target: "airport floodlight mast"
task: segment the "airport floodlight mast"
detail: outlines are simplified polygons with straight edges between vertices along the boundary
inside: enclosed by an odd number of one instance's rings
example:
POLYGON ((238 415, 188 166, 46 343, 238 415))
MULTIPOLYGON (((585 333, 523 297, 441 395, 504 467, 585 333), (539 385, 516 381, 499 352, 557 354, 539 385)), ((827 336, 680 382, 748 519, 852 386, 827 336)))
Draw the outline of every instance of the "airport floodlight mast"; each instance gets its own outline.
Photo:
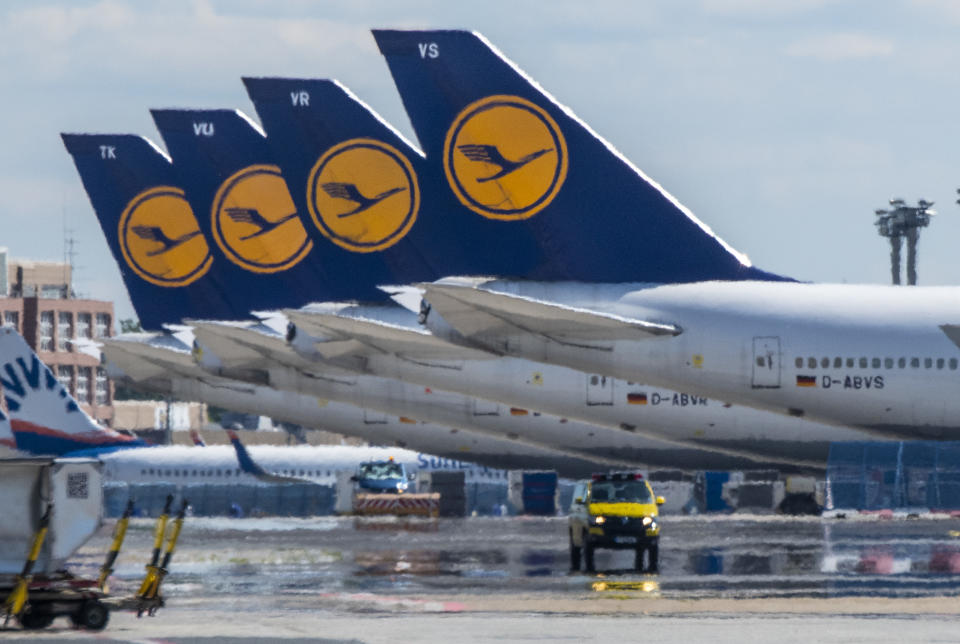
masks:
POLYGON ((933 203, 921 198, 914 207, 907 205, 903 199, 896 198, 889 200, 890 209, 876 209, 875 214, 878 218, 875 223, 880 235, 890 239, 891 247, 891 264, 892 284, 897 285, 901 284, 901 251, 903 238, 907 240, 907 285, 915 285, 917 281, 916 266, 917 245, 919 238, 919 229, 929 225, 930 217, 937 213, 930 209, 933 203))

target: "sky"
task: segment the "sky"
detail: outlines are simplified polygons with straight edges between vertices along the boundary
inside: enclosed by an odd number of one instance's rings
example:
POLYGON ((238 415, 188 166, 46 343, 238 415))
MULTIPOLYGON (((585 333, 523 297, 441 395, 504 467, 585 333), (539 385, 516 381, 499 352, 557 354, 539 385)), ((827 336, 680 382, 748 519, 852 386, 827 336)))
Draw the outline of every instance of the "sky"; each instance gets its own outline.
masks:
POLYGON ((118 320, 135 316, 119 274, 73 164, 60 141, 59 132, 136 133, 161 142, 148 112, 149 108, 237 108, 257 119, 240 79, 243 75, 338 78, 412 140, 416 139, 369 28, 464 28, 480 31, 524 70, 760 268, 801 279, 821 282, 890 283, 889 243, 875 232, 873 211, 893 198, 934 200, 937 216, 921 235, 918 266, 919 284, 957 285, 960 209, 957 205, 960 84, 960 4, 951 0, 776 0, 570 1, 490 0, 467 4, 442 0, 321 2, 314 0, 168 0, 164 2, 8 0, 0 5, 0 190, 0 242, 12 256, 38 260, 63 260, 66 237, 75 240, 75 290, 82 296, 115 301, 118 320))

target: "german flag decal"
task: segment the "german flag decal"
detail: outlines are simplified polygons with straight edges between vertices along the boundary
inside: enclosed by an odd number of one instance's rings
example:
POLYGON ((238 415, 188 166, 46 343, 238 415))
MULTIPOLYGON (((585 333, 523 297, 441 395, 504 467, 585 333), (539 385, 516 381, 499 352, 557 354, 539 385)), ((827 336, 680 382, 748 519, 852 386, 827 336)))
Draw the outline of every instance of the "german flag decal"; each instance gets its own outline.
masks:
POLYGON ((816 377, 812 376, 796 375, 796 385, 799 387, 816 387, 816 377))
POLYGON ((511 407, 510 411, 511 415, 516 416, 523 416, 528 414, 528 410, 520 408, 511 407))
POLYGON ((647 395, 644 393, 627 393, 627 400, 628 404, 639 405, 646 405, 648 401, 647 400, 647 395))

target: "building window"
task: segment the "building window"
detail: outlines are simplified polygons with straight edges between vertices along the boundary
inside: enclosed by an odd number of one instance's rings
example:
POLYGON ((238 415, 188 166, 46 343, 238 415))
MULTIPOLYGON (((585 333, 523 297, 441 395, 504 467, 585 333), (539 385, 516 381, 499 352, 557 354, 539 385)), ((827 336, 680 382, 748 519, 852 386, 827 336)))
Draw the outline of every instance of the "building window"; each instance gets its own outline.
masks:
POLYGON ((19 311, 4 311, 4 324, 13 327, 19 331, 19 311))
POLYGON ((95 392, 96 396, 95 400, 97 405, 107 405, 109 402, 109 383, 106 371, 103 367, 96 367, 96 375, 95 392))
POLYGON ((96 313, 96 319, 95 338, 101 338, 110 337, 111 322, 111 318, 110 314, 104 313, 96 313))
POLYGON ((78 367, 77 374, 76 399, 82 404, 88 404, 90 400, 90 395, 91 367, 78 367))
POLYGON ((92 321, 90 313, 78 313, 77 320, 77 338, 92 338, 92 321))
POLYGON ((73 374, 73 366, 69 365, 57 365, 57 379, 67 392, 71 392, 72 388, 73 374))
POLYGON ((42 311, 40 318, 40 350, 45 351, 54 351, 53 335, 54 317, 53 311, 42 311))
POLYGON ((68 351, 71 347, 67 344, 73 337, 73 318, 72 313, 60 311, 57 317, 57 351, 68 351))
POLYGON ((65 291, 65 287, 59 284, 45 284, 41 286, 40 297, 47 299, 59 299, 64 297, 65 291))

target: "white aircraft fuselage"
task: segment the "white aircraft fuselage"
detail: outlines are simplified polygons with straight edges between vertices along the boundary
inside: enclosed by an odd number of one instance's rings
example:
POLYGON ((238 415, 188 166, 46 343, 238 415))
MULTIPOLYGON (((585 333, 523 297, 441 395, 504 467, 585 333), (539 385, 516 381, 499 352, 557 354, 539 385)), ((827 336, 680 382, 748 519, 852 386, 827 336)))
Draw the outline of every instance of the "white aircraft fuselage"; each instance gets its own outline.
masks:
POLYGON ((488 287, 543 303, 550 302, 621 319, 674 327, 677 331, 636 339, 603 339, 595 334, 578 342, 576 329, 550 337, 507 325, 500 328, 467 328, 465 312, 436 310, 452 327, 465 331, 464 336, 491 349, 514 355, 635 381, 648 382, 701 395, 832 424, 865 429, 890 438, 956 440, 960 435, 960 399, 954 395, 960 385, 960 350, 948 334, 960 318, 960 289, 953 287, 902 287, 754 282, 709 282, 649 287, 630 291, 615 299, 581 297, 573 302, 563 291, 546 285, 500 283, 488 287))

